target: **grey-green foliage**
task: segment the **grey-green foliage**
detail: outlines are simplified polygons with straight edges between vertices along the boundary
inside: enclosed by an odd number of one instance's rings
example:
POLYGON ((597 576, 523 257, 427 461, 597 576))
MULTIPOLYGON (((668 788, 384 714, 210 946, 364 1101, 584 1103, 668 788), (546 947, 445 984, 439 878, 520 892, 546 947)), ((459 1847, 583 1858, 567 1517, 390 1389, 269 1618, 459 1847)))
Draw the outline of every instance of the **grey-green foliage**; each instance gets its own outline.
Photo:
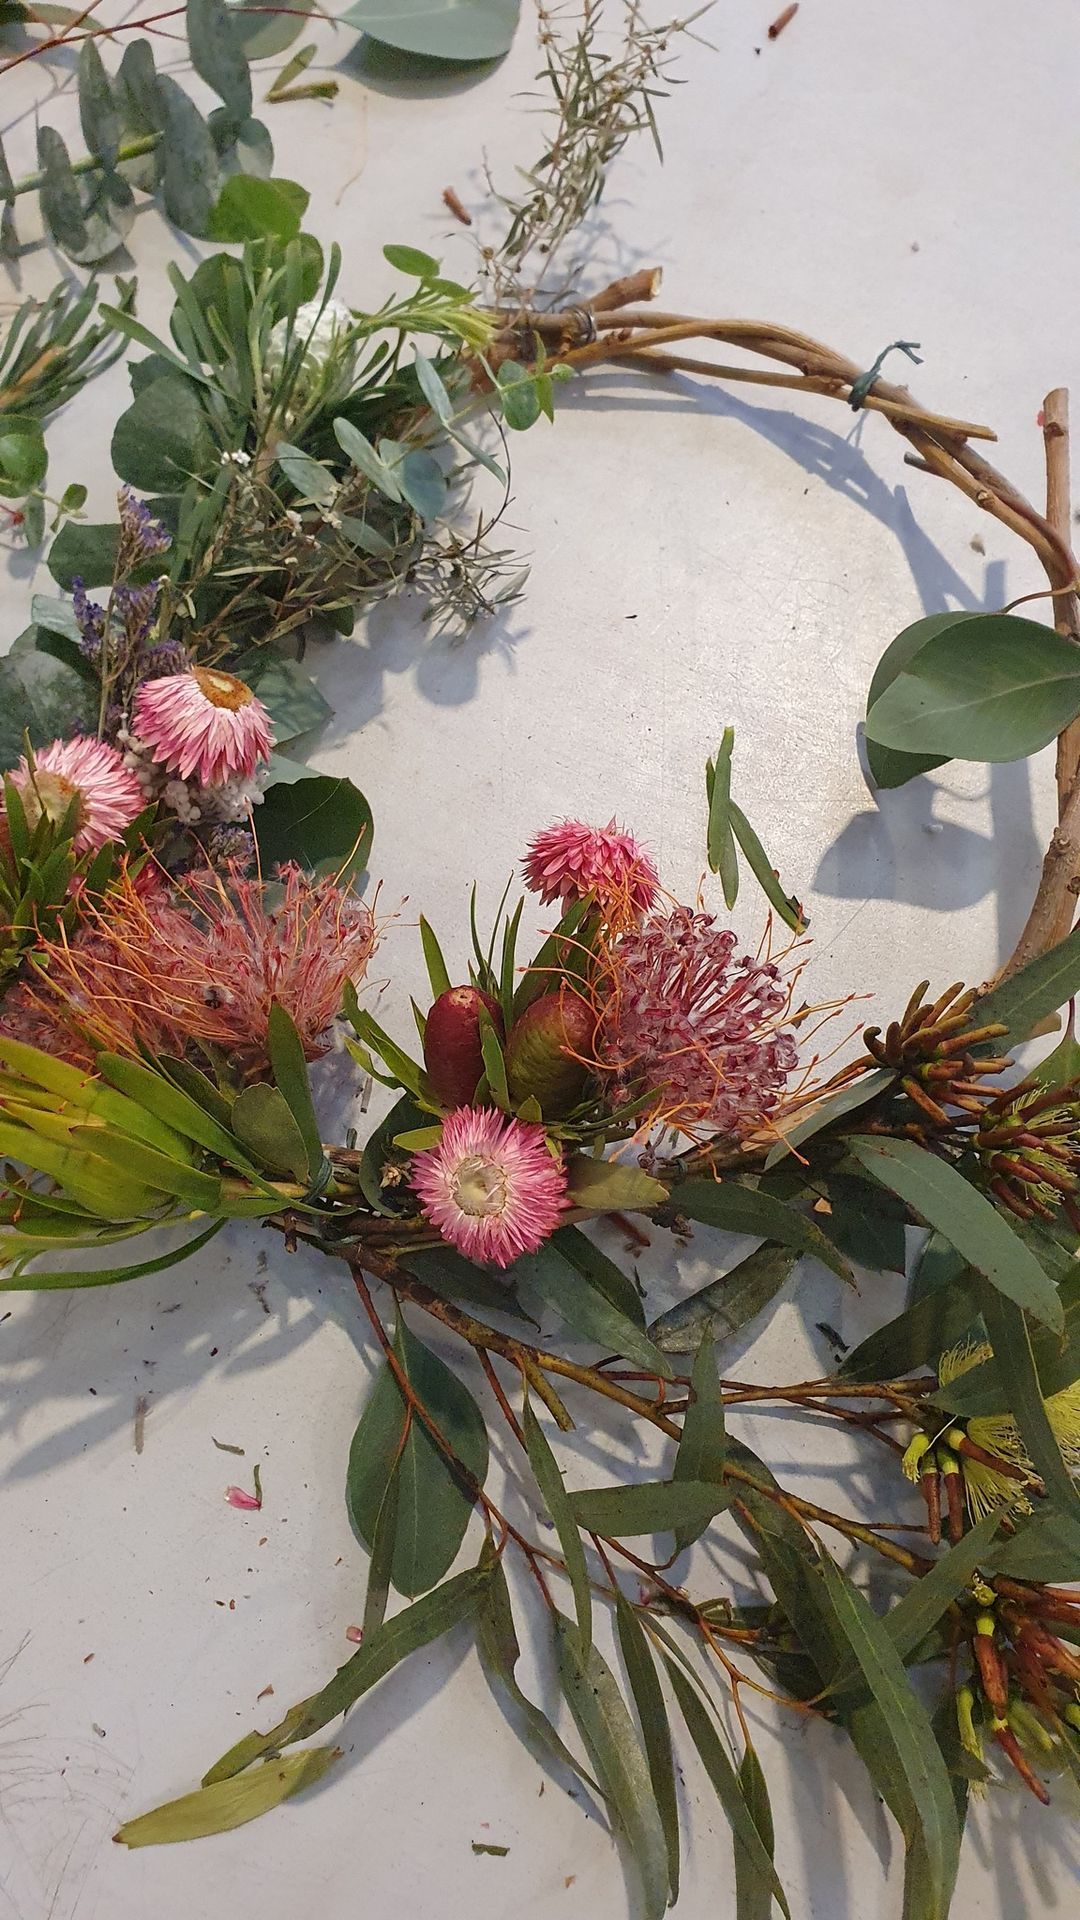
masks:
MULTIPOLYGON (((129 41, 114 73, 108 72, 94 36, 82 39, 78 67, 78 103, 85 154, 74 159, 65 140, 53 126, 39 124, 37 138, 38 173, 16 182, 0 146, 0 250, 11 258, 20 250, 14 209, 21 194, 36 191, 46 234, 67 257, 81 266, 101 262, 116 252, 130 230, 137 210, 136 192, 159 194, 168 217, 184 231, 201 236, 209 231, 212 212, 225 181, 236 173, 266 178, 273 168, 273 148, 268 129, 252 115, 252 88, 246 47, 251 37, 224 0, 187 0, 186 23, 192 65, 222 102, 206 116, 172 75, 158 73, 150 40, 129 41)), ((298 32, 302 22, 299 12, 288 37, 298 32)))
MULTIPOLYGON (((44 535, 45 507, 44 486, 48 463, 43 428, 50 415, 68 402, 93 377, 108 366, 123 352, 123 341, 110 326, 94 319, 98 288, 94 281, 77 294, 61 281, 44 300, 27 299, 16 309, 0 341, 0 497, 23 500, 22 525, 28 545, 39 545, 44 535)), ((62 513, 77 511, 85 499, 85 488, 72 484, 59 504, 62 513)), ((120 309, 126 311, 134 297, 134 282, 117 281, 120 309)))

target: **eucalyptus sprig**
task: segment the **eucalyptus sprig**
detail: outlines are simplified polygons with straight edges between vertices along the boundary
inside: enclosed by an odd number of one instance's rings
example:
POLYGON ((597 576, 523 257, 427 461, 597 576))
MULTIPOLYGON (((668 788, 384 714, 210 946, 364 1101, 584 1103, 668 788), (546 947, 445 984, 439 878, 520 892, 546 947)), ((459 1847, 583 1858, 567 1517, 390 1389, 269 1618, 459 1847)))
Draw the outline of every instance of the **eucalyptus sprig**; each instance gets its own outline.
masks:
POLYGON ((187 0, 184 16, 192 65, 222 102, 206 117, 171 74, 158 72, 151 40, 142 37, 126 44, 115 75, 107 71, 96 41, 105 30, 91 28, 79 36, 78 83, 80 121, 87 152, 73 161, 63 136, 47 123, 37 126, 38 171, 16 181, 0 144, 0 252, 12 257, 21 249, 14 216, 18 199, 35 193, 47 235, 77 265, 96 265, 121 247, 136 217, 136 193, 159 195, 167 217, 186 234, 212 235, 217 203, 230 178, 258 181, 263 205, 288 198, 272 180, 273 144, 267 127, 252 114, 253 96, 243 14, 219 0, 187 0))

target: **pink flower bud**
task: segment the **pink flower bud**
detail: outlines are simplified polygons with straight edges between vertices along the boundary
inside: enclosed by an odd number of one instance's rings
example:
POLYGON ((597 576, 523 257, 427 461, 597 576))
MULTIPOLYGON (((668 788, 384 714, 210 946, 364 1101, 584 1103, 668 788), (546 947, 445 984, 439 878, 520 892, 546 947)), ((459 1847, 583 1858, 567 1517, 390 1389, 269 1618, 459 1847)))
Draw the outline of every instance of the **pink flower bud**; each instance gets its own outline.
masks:
POLYGON ((434 1096, 444 1107, 455 1108, 470 1105, 484 1070, 481 1042, 480 1009, 485 1008, 500 1039, 503 1033, 503 1021, 498 1002, 471 985, 446 990, 436 999, 427 1017, 424 1041, 425 1065, 434 1096))

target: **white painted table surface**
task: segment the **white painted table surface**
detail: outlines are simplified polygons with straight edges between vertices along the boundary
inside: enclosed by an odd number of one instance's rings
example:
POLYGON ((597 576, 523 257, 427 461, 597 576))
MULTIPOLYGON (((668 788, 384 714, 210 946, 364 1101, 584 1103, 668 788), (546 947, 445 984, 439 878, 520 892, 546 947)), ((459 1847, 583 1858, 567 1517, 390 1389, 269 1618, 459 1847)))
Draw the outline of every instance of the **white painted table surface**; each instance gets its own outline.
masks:
MULTIPOLYGON (((959 495, 902 465, 902 445, 882 422, 812 398, 606 375, 562 396, 558 420, 514 444, 514 538, 535 563, 527 600, 502 623, 454 643, 434 637, 408 600, 384 607, 314 663, 338 710, 313 758, 360 781, 373 802, 383 906, 409 899, 376 964, 383 1016, 404 1032, 422 973, 412 918, 422 906, 462 965, 467 888, 479 873, 490 909, 532 830, 561 814, 624 819, 654 847, 669 886, 691 896, 704 866, 703 763, 726 722, 736 724, 738 795, 813 917, 812 994, 867 994, 866 1018, 893 1013, 919 976, 984 978, 1021 927, 1051 814, 1052 765, 953 768, 876 802, 862 780, 854 742, 870 671, 887 640, 920 612, 995 605, 1044 583, 1029 553, 959 495)), ((113 1293, 14 1299, 0 1330, 3 1466, 0 1662, 0 1915, 5 1920, 346 1920, 388 1912, 408 1920, 616 1920, 627 1911, 623 1876, 606 1830, 542 1775, 499 1717, 462 1633, 400 1669, 344 1723, 346 1758, 318 1791, 260 1823, 207 1843, 130 1854, 109 1841, 118 1822, 191 1785, 226 1744, 312 1689, 350 1652, 344 1628, 361 1613, 366 1564, 342 1507, 343 1466, 372 1360, 345 1272, 240 1227, 190 1266, 113 1293), (260 1461, 267 1502, 259 1515, 230 1510, 222 1491, 260 1461), (143 1454, 132 1447, 136 1396, 149 1398, 143 1454), (210 1435, 247 1449, 243 1462, 215 1450, 210 1435), (508 1846, 506 1857, 474 1856, 471 1841, 508 1846)), ((1048 387, 1079 378, 1080 257, 1073 243, 1080 24, 1072 0, 909 0, 886 8, 808 0, 778 43, 765 40, 771 0, 723 0, 706 27, 718 49, 687 48, 676 98, 661 109, 666 166, 639 145, 615 170, 599 242, 603 269, 662 262, 665 305, 704 314, 757 315, 808 331, 867 363, 895 336, 920 340, 925 362, 911 382, 928 404, 997 426, 1003 469, 1035 499, 1043 489, 1037 411, 1048 387)), ((358 76, 352 33, 320 35, 342 83, 336 103, 267 107, 282 171, 312 189, 311 227, 345 245, 344 294, 371 306, 391 288, 383 242, 429 245, 467 278, 471 241, 440 206, 444 185, 477 202, 483 149, 503 182, 537 147, 522 95, 538 62, 528 19, 506 64, 479 84, 371 86, 358 76)), ((798 1920, 900 1914, 901 1844, 842 1737, 752 1703, 777 1818, 779 1866, 798 1920)), ((955 1911, 964 1920, 1076 1911, 1076 1838, 1017 1789, 998 1792, 971 1822, 955 1911)), ((724 1365, 760 1380, 798 1380, 831 1364, 820 1319, 857 1339, 900 1292, 876 1279, 859 1296, 807 1275, 724 1365)), ((854 1510, 901 1513, 898 1481, 873 1494, 864 1461, 813 1426, 766 1415, 756 1431, 792 1487, 854 1510)), ((53 483, 89 482, 92 517, 109 516, 108 435, 127 388, 119 366, 50 428, 53 483)), ((679 1913, 692 1920, 730 1911, 733 1889, 728 1830, 682 1740, 690 1844, 679 1913)), ((16 175, 31 168, 35 100, 78 141, 71 73, 28 66, 3 82, 3 136, 16 175)), ((198 249, 143 210, 131 237, 144 318, 164 321, 166 260, 193 265, 198 249)), ((713 1271, 731 1248, 703 1232, 676 1277, 668 1251, 644 1269, 652 1312, 713 1271)), ((585 1407, 587 1438, 567 1453, 573 1485, 593 1482, 638 1442, 585 1407)), ((16 547, 5 554, 4 644, 25 624, 35 568, 16 547)), ((722 1590, 737 1561, 699 1554, 695 1588, 722 1590)), ((43 292, 57 267, 44 248, 22 263, 24 288, 43 292)), ((737 924, 755 938, 760 905, 748 885, 737 924)))

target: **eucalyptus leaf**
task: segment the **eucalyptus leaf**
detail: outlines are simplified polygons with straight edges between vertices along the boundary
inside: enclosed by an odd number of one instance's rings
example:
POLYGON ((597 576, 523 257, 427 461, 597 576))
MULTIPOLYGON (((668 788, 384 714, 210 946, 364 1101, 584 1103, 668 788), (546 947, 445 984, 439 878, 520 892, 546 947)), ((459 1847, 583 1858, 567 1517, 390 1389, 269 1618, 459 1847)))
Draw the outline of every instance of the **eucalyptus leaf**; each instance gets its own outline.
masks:
POLYGON ((353 464, 385 497, 396 503, 403 499, 398 477, 376 451, 373 445, 355 424, 343 415, 334 419, 334 432, 339 444, 353 464))
POLYGON ((502 415, 507 427, 515 431, 525 431, 534 424, 540 415, 541 408, 536 378, 514 360, 507 360, 500 365, 497 376, 502 415))
POLYGON ((54 578, 63 589, 70 591, 75 578, 81 578, 89 589, 110 584, 113 578, 119 538, 119 526, 114 523, 87 523, 67 521, 50 546, 47 563, 54 578))
POLYGON ((521 1257, 509 1270, 515 1281, 533 1288, 579 1337, 595 1342, 607 1351, 614 1351, 648 1371, 670 1377, 673 1370, 667 1358, 639 1326, 619 1312, 605 1295, 583 1280, 583 1276, 549 1241, 537 1253, 521 1257))
POLYGON ((992 1042, 994 1052, 1003 1052, 1022 1043, 1044 1021, 1080 991, 1080 931, 1079 927, 1061 941, 995 986, 977 1002, 975 1013, 979 1025, 1002 1022, 1007 1028, 1006 1034, 992 1042))
POLYGON ((7 413, 0 417, 0 493, 10 498, 20 498, 41 483, 47 471, 48 459, 41 422, 32 416, 20 416, 7 413))
POLYGON ((220 188, 220 171, 215 144, 206 121, 190 99, 169 75, 158 75, 157 85, 165 121, 162 144, 162 188, 165 210, 171 220, 184 232, 202 236, 208 231, 210 216, 220 188))
POLYGON ((567 1169, 567 1188, 569 1197, 576 1207, 598 1212, 648 1210, 668 1202, 668 1188, 636 1167, 620 1161, 577 1155, 569 1161, 567 1169))
POLYGON ((750 1867, 769 1887, 771 1894, 786 1917, 790 1920, 790 1909, 771 1857, 748 1806, 740 1780, 698 1691, 675 1660, 665 1657, 667 1672, 688 1729, 735 1837, 744 1850, 750 1867))
POLYGON ((304 29, 304 17, 313 10, 314 0, 290 0, 290 10, 279 14, 267 13, 261 0, 239 0, 229 10, 234 32, 249 60, 258 60, 276 56, 287 49, 304 29))
POLYGON ((1051 628, 1007 614, 972 614, 927 640, 869 709, 866 724, 868 736, 882 746, 909 752, 991 762, 1010 761, 1033 754, 1054 739, 1080 711, 1080 666, 1074 646, 1051 628))
POLYGON ((298 448, 284 441, 279 441, 275 451, 277 465, 302 500, 309 500, 321 505, 329 504, 337 493, 337 484, 329 469, 298 448))
POLYGON ((959 1862, 959 1830, 949 1777, 926 1711, 910 1685, 899 1655, 885 1627, 862 1596, 830 1558, 824 1557, 818 1565, 831 1615, 878 1708, 876 1723, 880 1745, 875 1757, 874 1777, 903 1833, 908 1853, 908 1878, 925 1882, 926 1896, 922 1912, 946 1920, 959 1862))
POLYGON ((998 1544, 994 1554, 994 1569, 1012 1578, 1029 1581, 1059 1583, 1080 1581, 1080 1526, 1072 1516, 1051 1510, 1039 1512, 1018 1522, 1016 1534, 998 1544))
POLYGON ((226 179, 208 217, 207 232, 210 238, 226 243, 239 243, 268 238, 284 243, 299 233, 301 220, 310 198, 306 190, 289 180, 261 178, 249 172, 236 172, 226 179))
POLYGON ((667 1842, 644 1750, 614 1676, 602 1656, 573 1623, 557 1613, 554 1617, 555 1648, 561 1686, 587 1751, 588 1757, 617 1827, 625 1839, 637 1867, 643 1892, 642 1920, 663 1920, 669 1892, 669 1870, 667 1842))
POLYGON ((1026 1317, 1018 1303, 984 1280, 979 1289, 982 1313, 996 1363, 1008 1395, 1008 1405, 1031 1460, 1044 1485, 1046 1495, 1060 1514, 1080 1526, 1080 1497, 1064 1460, 1047 1413, 1026 1317))
POLYGON ((828 1177, 827 1193, 829 1205, 828 1223, 830 1237, 850 1259, 874 1273, 889 1272, 904 1273, 906 1261, 906 1239, 903 1210, 887 1191, 869 1182, 847 1175, 833 1174, 828 1177))
POLYGON ((816 1258, 842 1279, 852 1281, 851 1270, 844 1258, 812 1220, 769 1193, 747 1187, 733 1180, 700 1178, 684 1181, 671 1190, 670 1205, 690 1219, 730 1233, 759 1236, 816 1258))
MULTIPOLYGON (((723 1401, 711 1334, 706 1327, 695 1357, 691 1377, 691 1400, 683 1419, 682 1433, 673 1472, 673 1480, 723 1485, 727 1446, 723 1401)), ((681 1552, 697 1538, 700 1530, 688 1522, 676 1527, 676 1548, 681 1552)))
POLYGON ((340 1748, 318 1748, 267 1760, 255 1769, 202 1788, 125 1823, 112 1838, 130 1848, 186 1841, 232 1830, 277 1807, 293 1795, 321 1779, 340 1754, 340 1748))
POLYGON ((709 761, 706 772, 707 794, 709 809, 707 840, 707 856, 710 869, 720 877, 725 904, 729 910, 735 906, 739 882, 738 863, 731 821, 731 781, 734 728, 727 727, 715 758, 709 761))
POLYGON ((486 1313, 501 1313, 522 1321, 525 1317, 517 1303, 512 1283, 500 1274, 475 1265, 447 1245, 411 1250, 401 1256, 401 1265, 441 1298, 480 1307, 486 1313))
MULTIPOLYGON (((112 437, 111 458, 118 477, 149 493, 168 493, 182 490, 191 478, 205 476, 216 466, 219 456, 196 385, 182 374, 167 371, 142 388, 118 419, 112 437)), ((49 560, 52 565, 59 539, 49 560)))
POLYGON ((591 1638, 591 1598, 588 1572, 577 1523, 557 1460, 527 1399, 523 1410, 522 1425, 529 1460, 539 1491, 556 1530, 574 1597, 580 1648, 588 1649, 591 1638))
POLYGON ((518 20, 521 0, 356 0, 340 19, 388 46, 455 63, 489 60, 501 57, 510 48, 518 20))
POLYGON ((252 86, 243 40, 232 13, 222 0, 186 0, 186 22, 189 50, 194 69, 222 100, 237 126, 250 116, 252 108, 252 86))
POLYGON ((120 124, 111 85, 95 41, 89 38, 83 41, 79 54, 78 83, 80 122, 87 148, 109 168, 115 165, 120 134, 120 124))
POLYGON ((724 1275, 674 1305, 649 1326, 649 1335, 666 1355, 697 1353, 704 1332, 722 1342, 741 1331, 774 1299, 787 1280, 800 1257, 798 1250, 766 1241, 724 1275))
MULTIPOLYGON (((906 628, 892 641, 879 661, 872 678, 867 698, 867 709, 873 706, 902 671, 908 668, 921 648, 931 639, 969 617, 967 612, 950 611, 926 616, 906 628)), ((886 789, 898 787, 914 777, 945 764, 948 756, 911 754, 884 747, 875 740, 867 737, 867 758, 871 774, 877 786, 886 789)))
POLYGON ((963 1257, 1009 1299, 1026 1308, 1053 1330, 1063 1329, 1063 1312, 1058 1292, 1024 1242, 986 1198, 951 1165, 907 1140, 865 1138, 852 1141, 851 1152, 873 1178, 894 1192, 949 1241, 963 1257))
POLYGON ((280 863, 295 860, 311 872, 338 875, 343 880, 362 871, 372 851, 373 824, 370 806, 349 779, 312 773, 310 777, 271 785, 255 815, 255 829, 263 871, 272 871, 280 863))
POLYGON ((673 1479, 669 1481, 637 1482, 615 1487, 585 1489, 570 1495, 570 1509, 578 1526, 591 1533, 616 1538, 670 1531, 697 1537, 716 1515, 730 1505, 734 1490, 719 1484, 688 1479, 673 1479))
POLYGON ((910 1307, 882 1327, 876 1329, 846 1356, 839 1370, 842 1376, 855 1382, 870 1382, 907 1377, 936 1364, 939 1354, 962 1339, 977 1316, 978 1306, 973 1289, 974 1274, 966 1267, 963 1278, 924 1294, 910 1307))
POLYGON ((394 1373, 384 1364, 369 1395, 351 1445, 346 1484, 347 1507, 354 1529, 371 1548, 390 1473, 397 1467, 398 1509, 390 1575, 396 1591, 411 1597, 432 1589, 448 1570, 462 1544, 478 1488, 483 1486, 489 1462, 485 1422, 468 1388, 400 1321, 395 1341, 397 1361, 409 1389, 455 1457, 452 1462, 433 1437, 421 1413, 408 1407, 394 1373))
MULTIPOLYGON (((733 1835, 734 1861, 736 1888, 736 1920, 771 1920, 773 1897, 772 1887, 762 1868, 759 1854, 751 1852, 737 1835, 733 1835)), ((771 1862, 774 1851, 774 1831, 768 1787, 755 1749, 747 1744, 738 1771, 738 1780, 748 1811, 761 1839, 763 1849, 771 1862)))
POLYGON ((667 1712, 649 1641, 633 1607, 622 1592, 616 1589, 616 1626, 623 1662, 637 1714, 654 1796, 665 1838, 668 1860, 669 1904, 678 1900, 680 1860, 679 1820, 672 1743, 667 1712))
POLYGON ((444 1635, 469 1617, 492 1577, 490 1566, 484 1564, 464 1570, 383 1623, 317 1693, 296 1704, 269 1733, 247 1735, 228 1750, 203 1778, 205 1787, 233 1776, 264 1756, 277 1754, 283 1746, 309 1738, 346 1711, 406 1657, 444 1635))
POLYGON ((33 651, 0 658, 0 771, 15 767, 22 759, 26 734, 33 747, 43 747, 55 739, 75 732, 92 733, 97 725, 97 700, 92 685, 72 667, 44 652, 33 651))
POLYGON ((551 1237, 551 1243, 591 1286, 600 1292, 617 1311, 643 1329, 645 1325, 645 1315, 640 1295, 634 1282, 577 1227, 569 1226, 557 1230, 551 1237))
POLYGON ((495 1698, 524 1743, 540 1764, 559 1775, 566 1770, 576 1775, 593 1792, 600 1796, 599 1788, 568 1749, 546 1714, 524 1694, 515 1677, 521 1651, 514 1623, 508 1586, 499 1560, 493 1560, 489 1585, 477 1603, 475 1619, 477 1650, 484 1675, 495 1698))
POLYGON ((895 1084, 897 1075, 889 1069, 874 1069, 811 1108, 782 1133, 782 1137, 768 1154, 765 1164, 767 1171, 782 1160, 796 1147, 875 1100, 895 1084))

